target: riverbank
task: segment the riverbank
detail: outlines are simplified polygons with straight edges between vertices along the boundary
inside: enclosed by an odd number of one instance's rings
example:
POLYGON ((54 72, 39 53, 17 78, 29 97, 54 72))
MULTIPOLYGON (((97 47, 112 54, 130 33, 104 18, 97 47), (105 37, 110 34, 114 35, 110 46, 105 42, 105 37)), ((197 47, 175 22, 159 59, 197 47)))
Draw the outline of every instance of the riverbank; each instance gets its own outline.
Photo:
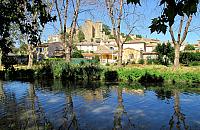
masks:
POLYGON ((158 65, 143 65, 139 66, 129 66, 121 68, 116 68, 114 69, 118 72, 120 80, 123 81, 130 81, 128 80, 136 81, 140 80, 142 76, 143 76, 148 73, 149 75, 157 77, 162 77, 165 82, 177 82, 194 83, 200 83, 200 67, 180 67, 179 69, 175 70, 173 70, 173 67, 169 67, 158 65))
POLYGON ((70 80, 71 81, 75 81, 82 80, 90 82, 91 81, 96 81, 98 80, 112 82, 129 82, 127 83, 135 82, 139 82, 143 84, 154 83, 165 83, 163 82, 172 83, 182 83, 191 84, 195 83, 200 84, 200 67, 181 67, 174 72, 173 67, 168 67, 160 65, 134 65, 122 67, 112 66, 102 66, 98 64, 78 64, 76 65, 72 64, 68 64, 63 61, 49 61, 51 62, 46 62, 37 66, 32 69, 24 69, 24 67, 20 68, 20 67, 14 69, 6 72, 4 71, 0 71, 1 78, 6 78, 10 80, 34 80, 41 79, 39 80, 52 79, 60 79, 64 81, 70 80))

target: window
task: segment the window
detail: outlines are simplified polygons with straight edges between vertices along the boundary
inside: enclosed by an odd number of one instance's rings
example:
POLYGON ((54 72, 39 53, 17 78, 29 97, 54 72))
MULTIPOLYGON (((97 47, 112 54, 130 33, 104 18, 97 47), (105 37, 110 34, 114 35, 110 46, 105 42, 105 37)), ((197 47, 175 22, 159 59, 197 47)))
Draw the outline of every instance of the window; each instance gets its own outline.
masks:
POLYGON ((133 59, 134 58, 134 54, 129 54, 129 59, 133 59))

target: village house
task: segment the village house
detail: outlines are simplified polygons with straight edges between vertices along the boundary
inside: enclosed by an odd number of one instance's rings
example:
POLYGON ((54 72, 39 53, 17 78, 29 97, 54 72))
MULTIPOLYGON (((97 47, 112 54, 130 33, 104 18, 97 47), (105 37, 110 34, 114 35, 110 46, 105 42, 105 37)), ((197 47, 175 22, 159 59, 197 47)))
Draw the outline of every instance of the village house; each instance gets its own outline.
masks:
POLYGON ((64 53, 63 44, 60 42, 52 42, 50 43, 45 43, 37 46, 37 48, 36 46, 34 50, 36 57, 37 55, 37 60, 40 60, 48 58, 56 57, 60 58, 64 57, 64 53))
POLYGON ((136 39, 123 43, 123 57, 122 55, 123 59, 122 59, 126 64, 126 62, 133 61, 137 63, 140 59, 145 59, 145 60, 149 58, 154 59, 157 57, 157 53, 155 52, 154 51, 154 50, 158 43, 160 43, 160 41, 155 39, 143 38, 134 38, 136 39))
POLYGON ((200 51, 200 39, 199 41, 198 39, 197 44, 194 44, 195 50, 196 50, 200 51))

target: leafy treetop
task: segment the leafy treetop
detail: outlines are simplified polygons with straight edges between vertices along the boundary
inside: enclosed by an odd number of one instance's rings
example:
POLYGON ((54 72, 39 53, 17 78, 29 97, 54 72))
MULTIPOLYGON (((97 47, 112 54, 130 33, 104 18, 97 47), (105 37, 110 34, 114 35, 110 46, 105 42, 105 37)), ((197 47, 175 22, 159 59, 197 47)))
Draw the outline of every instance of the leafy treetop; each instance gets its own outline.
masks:
MULTIPOLYGON (((163 6, 163 10, 162 15, 156 18, 152 19, 152 25, 149 27, 151 31, 151 33, 155 32, 160 33, 162 33, 161 32, 165 34, 167 29, 168 25, 171 26, 174 24, 174 20, 176 16, 183 16, 185 14, 189 17, 191 15, 195 14, 197 11, 197 7, 199 3, 199 0, 161 0, 160 2, 160 6, 165 5, 163 6)), ((135 5, 138 4, 140 5, 140 0, 127 0, 127 3, 134 3, 135 5)))
POLYGON ((10 45, 11 46, 12 45, 12 41, 8 40, 11 35, 12 24, 18 25, 19 29, 22 34, 26 34, 29 37, 28 42, 31 44, 37 44, 40 40, 40 33, 41 31, 39 27, 40 26, 44 27, 45 24, 49 21, 55 20, 55 17, 51 17, 51 15, 47 12, 47 8, 46 4, 43 3, 43 0, 33 0, 35 1, 29 0, 0 0, 0 26, 0 47, 2 50, 3 54, 6 54, 11 51, 10 45), (37 13, 37 18, 30 22, 26 21, 30 21, 28 16, 32 16, 36 15, 37 13))

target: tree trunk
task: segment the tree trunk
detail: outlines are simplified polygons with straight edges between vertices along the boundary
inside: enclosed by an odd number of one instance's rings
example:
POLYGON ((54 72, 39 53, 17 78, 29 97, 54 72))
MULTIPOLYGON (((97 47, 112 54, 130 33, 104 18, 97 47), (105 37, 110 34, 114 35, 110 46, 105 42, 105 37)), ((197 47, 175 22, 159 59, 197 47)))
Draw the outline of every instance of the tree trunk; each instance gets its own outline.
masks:
POLYGON ((174 44, 175 51, 174 64, 174 70, 175 70, 179 67, 179 63, 180 51, 180 46, 177 42, 177 44, 174 44))
POLYGON ((80 0, 76 0, 76 7, 74 12, 73 19, 71 25, 71 27, 69 35, 68 50, 67 48, 68 52, 66 55, 66 61, 68 61, 68 63, 71 59, 72 48, 74 35, 76 27, 78 17, 80 5, 80 0))
POLYGON ((119 42, 119 47, 118 51, 119 49, 118 56, 118 66, 121 66, 122 64, 122 60, 123 48, 122 43, 119 42))
POLYGON ((32 45, 28 44, 28 50, 29 54, 28 63, 28 67, 29 69, 32 68, 33 64, 33 50, 32 45))

